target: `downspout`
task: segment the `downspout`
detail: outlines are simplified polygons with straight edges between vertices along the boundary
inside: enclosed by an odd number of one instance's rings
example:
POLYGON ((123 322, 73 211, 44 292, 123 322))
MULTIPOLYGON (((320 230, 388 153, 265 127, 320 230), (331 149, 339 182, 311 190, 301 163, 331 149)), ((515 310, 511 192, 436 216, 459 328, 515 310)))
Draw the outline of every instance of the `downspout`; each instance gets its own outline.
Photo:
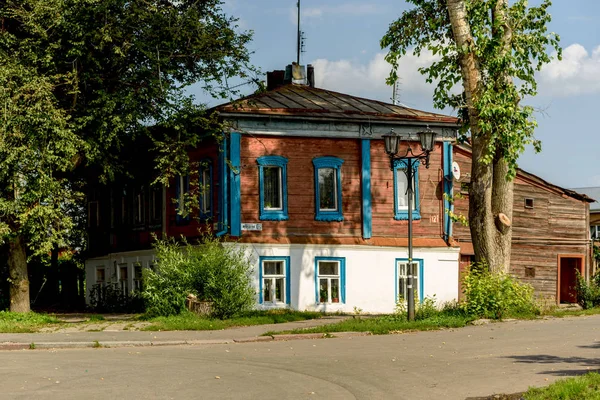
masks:
POLYGON ((228 233, 228 177, 226 161, 228 157, 227 151, 228 149, 228 138, 225 136, 220 146, 218 159, 219 177, 219 184, 220 188, 219 195, 219 202, 220 210, 218 223, 220 230, 214 234, 216 237, 220 237, 228 233))
POLYGON ((443 142, 443 175, 444 197, 443 201, 444 215, 443 219, 444 225, 443 236, 447 244, 450 244, 450 239, 452 236, 452 221, 450 215, 454 208, 453 203, 453 176, 452 172, 453 156, 453 145, 449 142, 443 142))

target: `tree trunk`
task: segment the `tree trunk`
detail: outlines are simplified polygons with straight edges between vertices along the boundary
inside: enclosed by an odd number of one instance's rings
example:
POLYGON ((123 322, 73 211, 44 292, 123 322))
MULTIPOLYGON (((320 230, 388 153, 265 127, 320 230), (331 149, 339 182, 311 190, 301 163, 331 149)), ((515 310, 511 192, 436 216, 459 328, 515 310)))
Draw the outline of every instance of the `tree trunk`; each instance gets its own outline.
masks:
POLYGON ((30 312, 30 295, 28 275, 27 264, 27 259, 25 243, 22 236, 18 235, 9 241, 8 246, 8 260, 10 291, 10 312, 30 312))
MULTIPOLYGON (((509 271, 512 231, 511 227, 513 192, 513 182, 507 180, 508 167, 499 150, 489 158, 491 134, 482 132, 479 126, 479 115, 475 105, 480 88, 482 75, 476 55, 472 48, 475 44, 471 32, 464 0, 447 0, 447 6, 454 39, 459 53, 459 59, 468 112, 472 143, 471 187, 469 193, 469 224, 476 262, 486 263, 492 271, 509 271), (485 158, 494 160, 484 163, 485 158), (502 221, 497 225, 496 220, 502 221)), ((497 7, 494 11, 494 16, 505 17, 502 7, 497 7)), ((500 40, 510 41, 510 34, 505 30, 500 40)), ((504 4, 503 0, 498 2, 504 4)))

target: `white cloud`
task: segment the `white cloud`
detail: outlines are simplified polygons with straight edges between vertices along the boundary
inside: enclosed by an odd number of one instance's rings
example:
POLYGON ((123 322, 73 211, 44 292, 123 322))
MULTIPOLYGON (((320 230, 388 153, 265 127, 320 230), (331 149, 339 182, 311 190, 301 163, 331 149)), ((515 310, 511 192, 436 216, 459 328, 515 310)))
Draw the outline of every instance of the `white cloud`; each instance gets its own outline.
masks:
MULTIPOLYGON (((386 84, 386 80, 391 70, 391 66, 384 59, 386 53, 378 53, 368 63, 364 64, 345 59, 334 61, 323 59, 318 59, 312 62, 315 69, 316 86, 322 88, 365 97, 369 97, 385 101, 390 101, 392 94, 392 88, 386 84)), ((410 106, 412 97, 427 97, 431 98, 434 86, 426 83, 425 78, 418 71, 419 67, 428 66, 437 59, 431 52, 423 51, 420 57, 416 57, 412 52, 408 52, 400 61, 398 72, 400 79, 400 101, 410 106)))
POLYGON ((545 66, 540 73, 540 77, 539 81, 541 94, 549 94, 561 96, 567 96, 581 94, 600 93, 600 58, 600 46, 596 47, 590 54, 581 44, 572 44, 563 50, 563 59, 559 60, 555 58, 552 62, 545 66))
POLYGON ((375 4, 365 4, 357 2, 352 3, 346 3, 334 6, 313 7, 302 9, 302 17, 321 17, 326 14, 343 15, 355 15, 377 14, 384 11, 383 7, 375 4))

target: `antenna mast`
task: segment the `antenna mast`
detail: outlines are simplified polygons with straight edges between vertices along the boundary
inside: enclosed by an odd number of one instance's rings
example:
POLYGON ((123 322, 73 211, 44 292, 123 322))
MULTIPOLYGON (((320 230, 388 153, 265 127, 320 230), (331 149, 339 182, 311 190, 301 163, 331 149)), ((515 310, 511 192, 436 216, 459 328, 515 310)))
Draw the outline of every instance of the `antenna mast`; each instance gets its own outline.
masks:
POLYGON ((300 65, 300 59, 302 43, 302 34, 300 25, 301 13, 301 1, 299 0, 297 2, 297 6, 298 10, 297 15, 298 22, 297 23, 298 27, 297 38, 297 64, 300 65))

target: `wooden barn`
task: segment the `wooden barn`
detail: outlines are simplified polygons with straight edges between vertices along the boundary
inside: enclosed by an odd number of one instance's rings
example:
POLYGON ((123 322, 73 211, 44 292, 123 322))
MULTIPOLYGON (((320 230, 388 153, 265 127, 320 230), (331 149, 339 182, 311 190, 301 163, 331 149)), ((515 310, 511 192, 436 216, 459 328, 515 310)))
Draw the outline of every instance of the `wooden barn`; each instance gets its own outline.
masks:
MULTIPOLYGON (((514 191, 512 247, 510 273, 533 286, 538 296, 557 303, 576 303, 575 284, 577 271, 588 278, 592 267, 591 244, 589 233, 589 204, 595 200, 583 194, 551 184, 539 177, 519 169, 515 181, 514 191)), ((462 146, 454 146, 454 157, 461 171, 467 171, 455 185, 455 193, 459 193, 454 212, 468 216, 468 187, 470 183, 471 154, 469 148, 462 146)), ((455 224, 453 234, 461 249, 461 268, 465 268, 472 259, 473 250, 468 227, 455 224)))
MULTIPOLYGON (((283 72, 269 73, 269 91, 217 107, 216 111, 231 128, 220 141, 208 141, 190 154, 199 166, 192 176, 180 176, 163 189, 149 187, 149 177, 92 191, 89 203, 90 257, 86 262, 88 288, 117 281, 126 292, 140 286, 141 270, 155 262, 150 239, 152 233, 173 236, 198 237, 201 230, 211 229, 217 235, 233 239, 245 247, 254 264, 257 308, 290 307, 295 309, 351 312, 356 307, 368 312, 392 312, 399 297, 406 294, 408 208, 407 204, 405 164, 397 162, 391 167, 381 136, 393 130, 409 139, 402 144, 419 148, 415 133, 429 128, 438 135, 428 168, 416 165, 413 218, 418 297, 435 296, 440 303, 458 298, 460 266, 470 262, 472 252, 467 228, 454 225, 445 209, 452 207, 446 199, 469 188, 466 173, 458 183, 452 180, 452 165, 455 160, 463 171, 469 171, 469 150, 454 145, 458 119, 317 88, 309 82, 301 84, 290 83, 283 72), (187 191, 202 189, 198 212, 184 218, 176 212, 187 191)), ((520 170, 515 191, 514 248, 511 272, 534 285, 539 293, 559 301, 572 301, 568 289, 576 267, 586 274, 590 251, 587 223, 588 198, 550 184, 520 170)), ((467 199, 456 200, 455 212, 466 212, 467 199)))

